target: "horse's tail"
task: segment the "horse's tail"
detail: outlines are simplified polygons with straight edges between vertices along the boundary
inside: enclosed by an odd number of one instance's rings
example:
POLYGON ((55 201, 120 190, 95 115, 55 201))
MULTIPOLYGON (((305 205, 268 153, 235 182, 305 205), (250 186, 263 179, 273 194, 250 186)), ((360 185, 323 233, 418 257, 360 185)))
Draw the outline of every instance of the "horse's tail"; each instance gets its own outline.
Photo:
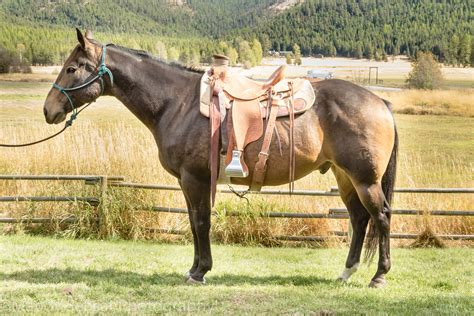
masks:
MULTIPOLYGON (((384 194, 385 198, 385 207, 389 211, 385 214, 390 218, 391 214, 390 205, 392 201, 393 195, 396 176, 397 165, 398 145, 398 134, 396 126, 394 125, 395 138, 394 139, 394 144, 389 162, 386 170, 382 178, 382 190, 384 194)), ((379 240, 379 235, 377 230, 372 220, 370 220, 369 225, 369 229, 367 237, 366 247, 365 254, 365 261, 370 262, 375 254, 379 240)), ((389 101, 382 99, 390 111, 392 110, 392 105, 389 101)))

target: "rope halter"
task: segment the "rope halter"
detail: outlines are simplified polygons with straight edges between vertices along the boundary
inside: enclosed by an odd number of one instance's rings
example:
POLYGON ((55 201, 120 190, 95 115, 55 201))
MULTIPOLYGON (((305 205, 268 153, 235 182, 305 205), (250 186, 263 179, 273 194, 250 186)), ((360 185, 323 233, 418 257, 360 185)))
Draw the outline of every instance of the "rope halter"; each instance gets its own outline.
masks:
MULTIPOLYGON (((72 87, 62 87, 56 83, 53 83, 53 87, 57 89, 66 96, 72 108, 72 113, 70 119, 66 123, 66 125, 72 125, 73 121, 76 119, 78 114, 77 107, 75 107, 71 97, 68 92, 79 90, 88 86, 94 82, 99 79, 101 87, 101 92, 99 96, 103 94, 104 90, 104 83, 103 76, 107 74, 113 87, 113 75, 110 69, 105 65, 106 53, 107 45, 102 45, 102 54, 100 66, 99 66, 97 75, 88 81, 78 86, 72 87)), ((88 104, 88 105, 94 101, 95 99, 88 104)))

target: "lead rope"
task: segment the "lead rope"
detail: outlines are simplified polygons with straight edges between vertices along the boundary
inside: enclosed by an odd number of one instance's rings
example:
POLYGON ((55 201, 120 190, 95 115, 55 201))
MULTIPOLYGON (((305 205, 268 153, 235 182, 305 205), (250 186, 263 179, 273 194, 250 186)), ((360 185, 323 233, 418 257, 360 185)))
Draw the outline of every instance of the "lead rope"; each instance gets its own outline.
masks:
POLYGON ((37 144, 44 142, 57 136, 64 132, 68 127, 72 126, 73 121, 77 118, 78 114, 81 112, 91 104, 95 101, 96 100, 94 100, 83 107, 82 109, 71 115, 70 119, 66 121, 65 125, 64 126, 60 131, 54 134, 40 140, 32 142, 20 144, 0 144, 0 147, 14 148, 31 146, 37 144))

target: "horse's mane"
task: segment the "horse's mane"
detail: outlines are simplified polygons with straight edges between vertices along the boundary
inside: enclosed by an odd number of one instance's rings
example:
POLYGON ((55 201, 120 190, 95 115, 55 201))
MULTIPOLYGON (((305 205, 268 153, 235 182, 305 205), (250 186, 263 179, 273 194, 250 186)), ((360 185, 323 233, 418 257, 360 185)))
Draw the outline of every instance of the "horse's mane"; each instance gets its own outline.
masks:
POLYGON ((108 44, 108 46, 112 46, 117 48, 121 50, 136 56, 142 58, 148 59, 156 62, 168 65, 183 70, 190 71, 190 72, 203 74, 205 71, 203 68, 198 65, 189 65, 191 66, 180 64, 182 63, 174 62, 167 62, 162 59, 158 57, 156 57, 147 52, 143 50, 138 50, 121 46, 119 45, 112 44, 108 44))

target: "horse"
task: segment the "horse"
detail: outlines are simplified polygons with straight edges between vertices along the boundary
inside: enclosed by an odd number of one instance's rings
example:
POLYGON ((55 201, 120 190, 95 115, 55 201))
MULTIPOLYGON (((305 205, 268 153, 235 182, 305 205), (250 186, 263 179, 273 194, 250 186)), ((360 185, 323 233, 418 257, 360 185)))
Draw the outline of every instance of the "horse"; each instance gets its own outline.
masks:
MULTIPOLYGON (((174 63, 168 63, 141 51, 126 48, 112 44, 104 45, 93 39, 92 33, 88 30, 84 35, 76 28, 78 43, 67 59, 44 103, 44 114, 47 124, 57 124, 65 120, 67 113, 71 112, 75 115, 77 108, 93 101, 102 95, 115 96, 152 132, 159 151, 158 157, 164 169, 176 178, 185 197, 194 244, 194 261, 185 276, 187 283, 205 283, 205 275, 213 266, 209 234, 211 223, 210 173, 209 166, 210 134, 209 119, 201 115, 199 110, 200 82, 204 71, 174 63)), ((314 87, 316 99, 310 110, 296 116, 294 121, 295 179, 299 179, 318 169, 322 174, 330 169, 335 175, 342 200, 348 210, 353 231, 349 253, 339 280, 346 281, 358 270, 364 241, 367 234, 366 257, 373 257, 378 248, 379 255, 377 269, 368 286, 378 288, 386 284, 385 276, 391 268, 390 249, 390 203, 392 199, 397 160, 398 136, 390 104, 364 88, 343 80, 332 79, 319 82, 314 87)), ((273 186, 288 183, 289 165, 286 159, 290 150, 289 143, 289 118, 278 118, 276 126, 281 142, 272 141, 264 185, 273 186)), ((262 144, 262 138, 247 146, 244 153, 250 172, 249 177, 234 179, 233 184, 250 185, 255 161, 262 144)))

